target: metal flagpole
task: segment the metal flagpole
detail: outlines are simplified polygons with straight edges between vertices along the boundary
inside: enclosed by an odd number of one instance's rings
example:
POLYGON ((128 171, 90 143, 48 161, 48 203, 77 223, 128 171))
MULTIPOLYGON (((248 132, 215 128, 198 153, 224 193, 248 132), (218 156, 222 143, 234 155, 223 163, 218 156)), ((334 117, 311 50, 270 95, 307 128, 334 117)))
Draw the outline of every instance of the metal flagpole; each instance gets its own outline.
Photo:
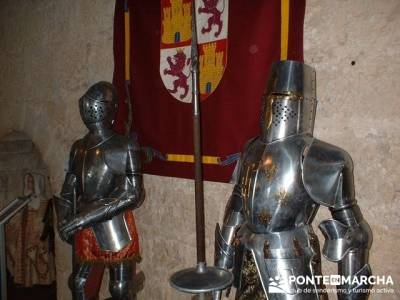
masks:
POLYGON ((177 272, 172 275, 170 279, 170 283, 172 287, 182 292, 198 294, 200 299, 205 299, 205 293, 223 289, 230 285, 233 280, 233 275, 228 271, 222 268, 206 266, 205 247, 205 226, 204 203, 204 197, 202 171, 201 134, 200 94, 199 91, 199 72, 196 21, 196 11, 195 0, 192 0, 192 32, 191 55, 192 94, 193 116, 193 135, 194 149, 195 171, 195 202, 196 224, 197 267, 185 269, 177 272))

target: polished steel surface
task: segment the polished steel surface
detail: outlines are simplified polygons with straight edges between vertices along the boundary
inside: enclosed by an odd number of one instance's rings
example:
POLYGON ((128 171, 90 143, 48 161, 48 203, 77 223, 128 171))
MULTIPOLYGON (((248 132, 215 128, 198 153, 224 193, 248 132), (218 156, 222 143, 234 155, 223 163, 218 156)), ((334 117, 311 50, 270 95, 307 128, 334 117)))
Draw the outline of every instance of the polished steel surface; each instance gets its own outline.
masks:
POLYGON ((110 266, 110 276, 109 289, 112 299, 125 300, 132 300, 136 299, 136 293, 134 279, 133 274, 135 274, 135 264, 130 261, 125 262, 110 266))
POLYGON ((232 284, 233 278, 232 274, 228 271, 224 269, 216 267, 209 267, 204 265, 204 263, 200 263, 196 268, 190 268, 179 271, 173 274, 170 278, 170 283, 172 287, 182 292, 195 294, 211 292, 224 289, 232 284))
POLYGON ((115 216, 110 220, 93 224, 93 231, 97 241, 101 249, 107 249, 113 252, 117 252, 123 249, 132 239, 130 233, 123 215, 120 214, 115 216))
POLYGON ((317 101, 316 98, 316 83, 315 70, 311 67, 296 61, 284 61, 273 64, 270 71, 270 75, 263 101, 262 117, 261 124, 261 136, 263 141, 270 142, 284 138, 292 135, 304 133, 312 134, 313 132, 317 101))
POLYGON ((85 285, 86 283, 93 266, 89 264, 79 264, 74 267, 76 273, 72 273, 69 278, 69 288, 71 289, 73 298, 75 300, 88 300, 88 299, 85 294, 85 285))
MULTIPOLYGON (((124 212, 139 207, 145 196, 141 171, 139 147, 133 140, 115 133, 112 129, 118 103, 115 90, 111 83, 99 82, 91 87, 79 101, 81 117, 88 129, 88 133, 72 145, 68 169, 60 197, 56 202, 59 233, 63 240, 71 241, 74 234, 81 229, 91 227, 101 250, 105 251, 118 252, 132 240, 124 216, 124 212)), ((113 266, 126 275, 118 279, 111 279, 112 293, 116 294, 115 299, 133 299, 127 291, 130 284, 122 282, 123 278, 133 278, 132 267, 117 266, 113 266), (119 289, 125 291, 120 293, 119 289)), ((80 290, 84 289, 88 266, 82 265, 75 269, 71 280, 76 289, 74 299, 80 299, 80 290)))
MULTIPOLYGON (((230 200, 227 206, 223 226, 217 226, 216 239, 216 265, 231 268, 230 258, 235 256, 234 272, 238 299, 272 299, 277 300, 302 299, 322 299, 327 295, 318 293, 317 286, 298 286, 294 284, 281 287, 280 293, 271 292, 271 282, 294 275, 312 276, 319 275, 321 271, 321 259, 319 243, 311 225, 320 206, 329 207, 333 219, 323 221, 320 227, 326 239, 323 252, 326 258, 338 263, 339 274, 346 276, 361 276, 361 274, 371 274, 368 262, 368 255, 372 240, 372 233, 357 204, 354 192, 353 165, 350 156, 343 150, 312 137, 316 105, 315 80, 315 70, 298 62, 284 61, 272 66, 264 101, 261 136, 248 141, 241 158, 237 181, 231 198, 239 192, 242 205, 238 211, 232 209, 230 200), (244 220, 236 225, 239 231, 232 231, 230 225, 231 215, 244 215, 244 220), (310 288, 311 293, 303 293, 299 289, 310 288)), ((360 286, 345 286, 348 293, 339 295, 339 299, 366 299, 369 293, 360 286)), ((214 293, 214 299, 220 299, 221 293, 214 293)))
POLYGON ((244 217, 242 211, 242 206, 243 200, 239 192, 241 191, 235 190, 232 195, 227 205, 222 230, 218 223, 215 232, 215 256, 214 261, 215 265, 222 268, 229 269, 233 267, 234 241, 236 233, 239 227, 244 221, 244 217))
MULTIPOLYGON (((315 248, 312 242, 313 231, 311 226, 302 226, 293 230, 260 234, 254 234, 252 230, 247 226, 243 226, 238 233, 238 237, 246 250, 251 252, 258 272, 265 295, 272 299, 292 299, 291 297, 298 296, 293 299, 320 299, 317 290, 319 286, 308 283, 301 285, 293 282, 289 282, 289 276, 310 276, 321 275, 318 268, 314 267, 319 258, 318 248, 315 248), (273 295, 269 288, 270 279, 275 279, 277 278, 285 280, 285 284, 279 286, 282 293, 281 295, 273 295), (304 290, 306 289, 315 290, 314 292, 306 293, 299 292, 299 289, 304 290)), ((242 277, 247 276, 242 272, 242 277)), ((246 278, 241 278, 242 282, 246 278)))
POLYGON ((258 233, 290 230, 308 223, 318 207, 314 201, 310 198, 305 189, 302 180, 302 154, 304 150, 311 142, 312 138, 306 135, 295 135, 278 142, 273 142, 266 145, 258 140, 249 145, 246 152, 243 156, 241 183, 243 194, 244 213, 247 225, 255 232, 260 232, 258 233))
POLYGON ((314 68, 298 61, 284 60, 286 61, 279 61, 272 64, 269 73, 269 78, 266 91, 268 95, 273 93, 282 94, 287 94, 292 93, 300 95, 304 97, 315 97, 316 93, 316 73, 314 68))

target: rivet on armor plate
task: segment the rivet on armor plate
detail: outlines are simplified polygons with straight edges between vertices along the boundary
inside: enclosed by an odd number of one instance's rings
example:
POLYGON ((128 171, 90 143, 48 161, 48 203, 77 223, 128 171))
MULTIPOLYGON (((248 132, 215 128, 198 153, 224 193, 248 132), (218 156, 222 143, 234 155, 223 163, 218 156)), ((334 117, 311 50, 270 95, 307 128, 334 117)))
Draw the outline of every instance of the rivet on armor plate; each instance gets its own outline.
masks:
POLYGON ((263 250, 264 254, 264 258, 267 259, 269 257, 270 253, 270 246, 268 241, 265 241, 264 244, 263 250))
POLYGON ((276 193, 275 198, 278 203, 282 206, 286 206, 288 203, 289 198, 289 194, 286 190, 282 188, 276 193))
POLYGON ((258 221, 265 226, 267 226, 268 225, 271 218, 271 217, 270 213, 265 209, 262 209, 260 213, 257 216, 258 221))
POLYGON ((303 251, 301 246, 299 242, 296 238, 293 238, 293 244, 294 252, 296 256, 301 256, 303 255, 303 251))

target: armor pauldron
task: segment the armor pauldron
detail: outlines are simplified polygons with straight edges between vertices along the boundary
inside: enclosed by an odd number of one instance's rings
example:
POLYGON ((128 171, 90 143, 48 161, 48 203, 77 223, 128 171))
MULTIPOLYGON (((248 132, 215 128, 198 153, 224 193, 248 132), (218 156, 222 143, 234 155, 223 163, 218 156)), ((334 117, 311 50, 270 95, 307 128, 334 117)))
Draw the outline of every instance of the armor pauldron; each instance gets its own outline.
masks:
POLYGON ((336 220, 330 219, 322 222, 319 226, 326 240, 323 249, 324 256, 331 261, 337 262, 342 260, 346 256, 349 251, 358 249, 360 250, 369 249, 372 241, 372 234, 369 225, 363 220, 354 226, 350 227, 336 220))
POLYGON ((353 164, 351 158, 347 152, 337 147, 316 139, 314 139, 311 145, 304 150, 303 171, 303 180, 305 188, 314 201, 322 205, 338 210, 354 205, 356 202, 354 196, 353 169, 353 164))

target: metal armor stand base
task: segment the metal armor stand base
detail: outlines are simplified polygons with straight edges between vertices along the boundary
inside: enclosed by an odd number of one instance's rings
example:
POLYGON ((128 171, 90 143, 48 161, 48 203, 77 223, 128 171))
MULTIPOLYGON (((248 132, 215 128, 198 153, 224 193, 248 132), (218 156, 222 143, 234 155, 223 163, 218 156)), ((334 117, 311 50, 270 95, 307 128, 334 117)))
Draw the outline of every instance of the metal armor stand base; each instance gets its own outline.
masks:
POLYGON ((170 285, 179 291, 187 293, 196 294, 200 294, 198 299, 205 299, 205 293, 211 292, 224 289, 231 285, 233 281, 233 277, 232 273, 224 269, 216 267, 208 267, 202 262, 197 265, 197 268, 190 268, 179 271, 173 274, 170 278, 170 285))

